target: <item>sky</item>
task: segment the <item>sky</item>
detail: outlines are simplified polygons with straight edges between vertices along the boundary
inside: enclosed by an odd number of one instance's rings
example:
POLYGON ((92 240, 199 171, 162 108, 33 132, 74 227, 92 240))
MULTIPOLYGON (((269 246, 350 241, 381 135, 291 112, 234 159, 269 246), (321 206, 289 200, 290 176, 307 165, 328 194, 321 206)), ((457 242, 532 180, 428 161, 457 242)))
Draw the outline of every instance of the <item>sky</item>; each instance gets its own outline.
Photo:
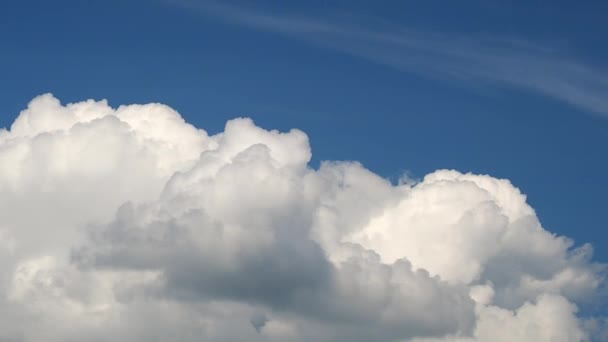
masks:
POLYGON ((7 341, 74 340, 84 336, 145 341, 151 338, 226 340, 282 340, 491 341, 510 340, 503 326, 521 341, 602 341, 607 338, 605 266, 608 261, 608 235, 604 218, 608 180, 608 52, 605 2, 509 2, 468 0, 452 4, 441 1, 283 1, 109 0, 6 1, 0 3, 0 128, 0 232, 3 257, 0 310, 7 341), (224 322, 226 314, 242 320, 232 328, 224 322), (145 330, 145 320, 158 322, 158 330, 145 330), (53 317, 76 326, 65 330, 53 317), (521 328, 534 321, 540 332, 521 328), (553 311, 552 321, 538 319, 553 311), (39 326, 40 335, 25 330, 39 326))

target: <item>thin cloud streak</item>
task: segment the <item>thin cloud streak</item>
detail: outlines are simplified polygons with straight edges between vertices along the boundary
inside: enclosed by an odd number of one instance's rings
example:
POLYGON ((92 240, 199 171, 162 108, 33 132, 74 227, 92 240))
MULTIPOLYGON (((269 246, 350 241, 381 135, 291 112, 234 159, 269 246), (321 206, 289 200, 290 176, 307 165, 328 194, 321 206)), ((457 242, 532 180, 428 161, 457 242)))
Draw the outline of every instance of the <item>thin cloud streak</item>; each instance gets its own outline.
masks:
POLYGON ((572 105, 582 110, 608 117, 608 73, 604 70, 563 57, 563 52, 545 48, 528 42, 491 38, 467 37, 455 35, 432 33, 394 27, 382 29, 361 27, 349 24, 282 15, 271 15, 244 8, 211 2, 199 2, 176 0, 168 3, 209 15, 216 19, 254 29, 285 35, 355 56, 402 71, 440 80, 478 85, 489 84, 532 91, 572 105))

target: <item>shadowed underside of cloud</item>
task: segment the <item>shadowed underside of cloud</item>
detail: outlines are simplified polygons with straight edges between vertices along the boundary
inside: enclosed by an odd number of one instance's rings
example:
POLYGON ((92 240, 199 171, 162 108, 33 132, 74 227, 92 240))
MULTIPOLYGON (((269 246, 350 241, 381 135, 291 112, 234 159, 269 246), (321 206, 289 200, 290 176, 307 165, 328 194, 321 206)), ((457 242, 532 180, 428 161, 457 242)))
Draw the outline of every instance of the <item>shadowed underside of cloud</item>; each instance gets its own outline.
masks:
POLYGON ((565 57, 563 52, 541 46, 522 40, 505 39, 488 36, 472 37, 419 31, 392 25, 370 25, 353 24, 349 22, 264 13, 244 7, 211 1, 200 2, 188 0, 163 0, 169 4, 179 6, 221 20, 246 27, 280 34, 346 53, 406 72, 475 88, 489 84, 530 91, 567 103, 587 112, 608 117, 608 71, 565 57))
POLYGON ((574 246, 569 238, 556 236, 544 229, 523 194, 507 180, 440 169, 416 184, 393 184, 354 162, 327 161, 318 170, 307 166, 311 156, 307 135, 295 129, 288 132, 268 131, 243 118, 227 122, 224 132, 211 136, 185 122, 172 108, 160 104, 132 105, 110 108, 106 101, 88 101, 65 105, 49 94, 35 98, 8 129, 0 132, 0 340, 15 341, 313 341, 588 341, 594 336, 606 336, 605 319, 577 317, 577 305, 602 299, 604 266, 591 262, 591 245, 574 246))

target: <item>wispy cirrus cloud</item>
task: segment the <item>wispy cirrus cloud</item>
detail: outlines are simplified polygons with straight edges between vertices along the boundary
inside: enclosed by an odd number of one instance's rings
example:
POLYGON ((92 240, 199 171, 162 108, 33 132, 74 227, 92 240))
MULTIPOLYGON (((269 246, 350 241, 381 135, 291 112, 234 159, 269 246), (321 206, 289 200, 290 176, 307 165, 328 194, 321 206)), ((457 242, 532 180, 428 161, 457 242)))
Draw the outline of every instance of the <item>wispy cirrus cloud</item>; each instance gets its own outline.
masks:
POLYGON ((608 71, 569 57, 567 53, 523 40, 484 36, 470 36, 414 30, 408 27, 384 25, 366 26, 333 20, 277 14, 269 14, 249 8, 213 2, 196 2, 188 0, 169 0, 168 3, 203 13, 219 20, 254 29, 271 32, 299 39, 330 49, 336 50, 405 72, 475 87, 488 84, 531 91, 567 103, 587 112, 608 117, 608 71))

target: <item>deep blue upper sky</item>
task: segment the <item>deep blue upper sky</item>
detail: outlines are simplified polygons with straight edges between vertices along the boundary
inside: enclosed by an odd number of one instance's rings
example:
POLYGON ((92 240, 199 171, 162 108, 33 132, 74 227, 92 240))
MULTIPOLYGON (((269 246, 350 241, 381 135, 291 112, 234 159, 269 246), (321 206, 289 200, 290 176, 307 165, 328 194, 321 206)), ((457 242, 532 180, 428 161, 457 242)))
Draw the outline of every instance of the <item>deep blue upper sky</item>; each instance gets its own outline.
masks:
POLYGON ((7 0, 0 2, 0 125, 7 127, 34 96, 50 92, 65 102, 107 98, 113 106, 130 103, 163 102, 176 109, 190 122, 213 133, 221 131, 226 120, 238 116, 252 117, 261 127, 283 129, 298 127, 310 135, 315 165, 321 160, 358 160, 372 170, 395 181, 405 171, 418 178, 441 167, 508 178, 525 192, 547 230, 574 238, 577 243, 593 242, 598 261, 608 262, 608 236, 605 213, 608 202, 608 64, 607 24, 608 2, 560 2, 523 1, 518 4, 477 0, 456 2, 434 1, 326 1, 286 2, 282 1, 213 3, 183 0, 127 0, 55 1, 7 0))

